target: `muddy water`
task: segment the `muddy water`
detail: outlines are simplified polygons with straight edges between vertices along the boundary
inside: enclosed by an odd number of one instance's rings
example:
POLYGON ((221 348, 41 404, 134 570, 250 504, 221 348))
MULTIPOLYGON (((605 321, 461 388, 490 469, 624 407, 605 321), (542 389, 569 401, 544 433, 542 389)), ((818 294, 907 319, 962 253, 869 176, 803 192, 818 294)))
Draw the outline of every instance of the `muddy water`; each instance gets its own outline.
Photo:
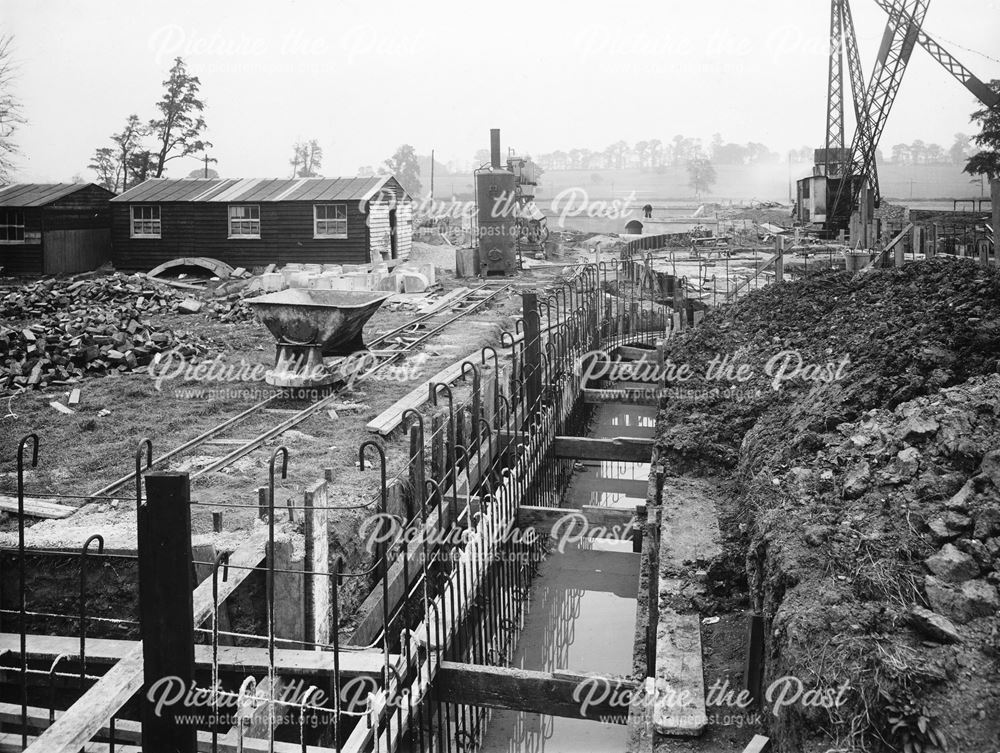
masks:
MULTIPOLYGON (((519 668, 543 671, 565 670, 623 676, 631 671, 640 555, 633 553, 631 541, 593 540, 551 553, 541 565, 532 587, 526 619, 512 665, 519 668)), ((625 750, 627 726, 534 713, 494 710, 481 749, 485 753, 606 753, 625 750)), ((588 463, 573 479, 567 492, 565 507, 574 508, 595 504, 630 506, 644 502, 648 463, 588 463)), ((655 418, 654 409, 602 405, 597 408, 591 432, 592 437, 652 437, 655 418)))
MULTIPOLYGON (((577 465, 578 470, 566 502, 567 507, 580 507, 588 505, 631 508, 645 503, 650 468, 650 464, 612 461, 585 461, 577 465)), ((654 435, 656 409, 651 407, 606 404, 596 406, 589 435, 594 438, 613 438, 617 437, 650 438, 654 435)))

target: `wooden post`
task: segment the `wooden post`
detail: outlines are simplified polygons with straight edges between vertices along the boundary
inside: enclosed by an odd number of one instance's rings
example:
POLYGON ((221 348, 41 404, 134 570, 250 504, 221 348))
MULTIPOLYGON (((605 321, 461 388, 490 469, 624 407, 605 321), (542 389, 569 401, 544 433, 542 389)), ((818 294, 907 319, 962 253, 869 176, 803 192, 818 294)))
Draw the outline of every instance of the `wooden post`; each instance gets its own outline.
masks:
MULTIPOLYGON (((445 492, 445 481, 447 473, 445 451, 446 443, 444 421, 443 415, 439 412, 435 412, 431 417, 431 476, 438 486, 440 492, 445 492)), ((411 479, 411 483, 417 483, 411 479)))
POLYGON ((306 565, 304 574, 305 616, 305 641, 320 644, 329 644, 331 636, 331 608, 329 566, 328 486, 325 478, 306 490, 304 497, 304 524, 306 565))
POLYGON ((775 236, 775 261, 774 265, 775 271, 775 282, 783 282, 783 240, 781 236, 775 236))
POLYGON ((409 474, 412 487, 413 503, 413 510, 419 510, 424 503, 426 490, 425 477, 425 452, 420 427, 414 423, 410 428, 410 463, 409 474))
POLYGON ((1000 264, 1000 180, 991 181, 992 215, 994 264, 1000 264))
POLYGON ((142 749, 148 753, 195 753, 197 749, 196 727, 190 723, 181 723, 178 718, 199 712, 178 702, 158 708, 158 701, 164 694, 153 687, 158 683, 181 683, 186 692, 194 686, 194 626, 191 581, 192 557, 190 503, 190 481, 187 473, 151 472, 145 476, 146 500, 137 510, 140 633, 143 644, 143 688, 140 698, 142 730, 142 749))
POLYGON ((540 315, 538 304, 538 297, 536 292, 532 291, 523 293, 524 349, 526 388, 526 413, 532 412, 540 398, 542 390, 540 315))
POLYGON ((927 254, 928 259, 936 257, 938 237, 938 226, 935 222, 930 229, 930 239, 927 254))
POLYGON ((915 224, 913 228, 912 243, 912 247, 914 258, 915 260, 923 251, 923 244, 922 227, 915 224))
POLYGON ((758 613, 750 614, 747 630, 746 652, 744 666, 744 688, 756 702, 760 703, 763 682, 764 640, 764 629, 763 616, 758 613))

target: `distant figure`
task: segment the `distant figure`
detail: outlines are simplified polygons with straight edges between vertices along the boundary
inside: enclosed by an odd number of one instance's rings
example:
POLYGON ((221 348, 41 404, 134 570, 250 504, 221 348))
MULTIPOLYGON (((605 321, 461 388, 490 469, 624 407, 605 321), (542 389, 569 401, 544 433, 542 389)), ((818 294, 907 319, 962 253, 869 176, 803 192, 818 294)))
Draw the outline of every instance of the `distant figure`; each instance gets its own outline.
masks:
POLYGON ((646 219, 652 218, 652 208, 651 204, 647 204, 643 206, 643 215, 646 219))

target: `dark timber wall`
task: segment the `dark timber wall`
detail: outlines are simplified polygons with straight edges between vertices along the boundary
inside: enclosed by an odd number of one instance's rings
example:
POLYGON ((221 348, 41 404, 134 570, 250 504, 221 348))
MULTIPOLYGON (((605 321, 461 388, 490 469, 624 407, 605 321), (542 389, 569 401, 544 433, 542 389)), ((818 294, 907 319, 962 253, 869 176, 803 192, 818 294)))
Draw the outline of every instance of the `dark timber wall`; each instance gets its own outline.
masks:
POLYGON ((233 266, 251 267, 290 263, 350 263, 361 264, 369 262, 369 239, 366 215, 356 199, 342 202, 260 202, 260 239, 228 239, 228 202, 195 202, 153 203, 160 207, 161 239, 130 238, 131 204, 112 203, 112 237, 113 259, 116 268, 127 270, 148 270, 161 263, 178 257, 201 256, 216 258, 233 266), (313 208, 314 203, 342 203, 347 205, 348 239, 314 239, 313 208))
POLYGON ((0 264, 3 268, 2 274, 16 276, 35 276, 45 274, 67 274, 94 269, 111 259, 110 235, 111 213, 109 200, 114 194, 95 185, 90 185, 41 207, 13 207, 12 210, 24 212, 26 240, 32 234, 41 241, 19 244, 0 244, 0 264))

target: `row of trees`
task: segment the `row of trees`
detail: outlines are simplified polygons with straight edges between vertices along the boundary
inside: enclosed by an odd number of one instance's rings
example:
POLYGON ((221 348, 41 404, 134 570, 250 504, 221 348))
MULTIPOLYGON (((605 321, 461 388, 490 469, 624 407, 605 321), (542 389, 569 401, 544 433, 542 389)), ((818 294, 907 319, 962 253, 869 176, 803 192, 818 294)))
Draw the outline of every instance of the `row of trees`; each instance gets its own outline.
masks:
POLYGON ((926 143, 922 140, 916 140, 909 144, 903 143, 896 144, 891 148, 890 161, 895 164, 909 165, 918 164, 945 164, 964 165, 975 152, 974 143, 972 137, 963 133, 956 133, 952 145, 947 151, 938 143, 926 143))
POLYGON ((156 104, 157 116, 145 122, 136 114, 129 115, 122 130, 110 136, 111 146, 97 148, 88 167, 97 174, 99 184, 112 191, 122 191, 147 179, 162 177, 168 162, 192 155, 204 153, 212 144, 203 137, 206 125, 203 115, 205 104, 199 97, 200 83, 198 77, 190 74, 182 58, 178 57, 169 71, 168 78, 163 82, 164 93, 156 104))
MULTIPOLYGON (((657 139, 643 140, 631 145, 622 139, 601 150, 578 148, 567 151, 560 150, 539 155, 537 161, 541 168, 555 170, 576 169, 580 170, 638 168, 642 170, 659 170, 669 166, 687 165, 695 160, 709 160, 716 164, 737 164, 741 165, 779 162, 782 157, 763 144, 755 142, 740 144, 725 141, 720 133, 715 133, 707 146, 700 139, 679 135, 666 142, 657 139)), ((485 149, 476 153, 476 161, 481 164, 489 160, 489 154, 485 149)))

